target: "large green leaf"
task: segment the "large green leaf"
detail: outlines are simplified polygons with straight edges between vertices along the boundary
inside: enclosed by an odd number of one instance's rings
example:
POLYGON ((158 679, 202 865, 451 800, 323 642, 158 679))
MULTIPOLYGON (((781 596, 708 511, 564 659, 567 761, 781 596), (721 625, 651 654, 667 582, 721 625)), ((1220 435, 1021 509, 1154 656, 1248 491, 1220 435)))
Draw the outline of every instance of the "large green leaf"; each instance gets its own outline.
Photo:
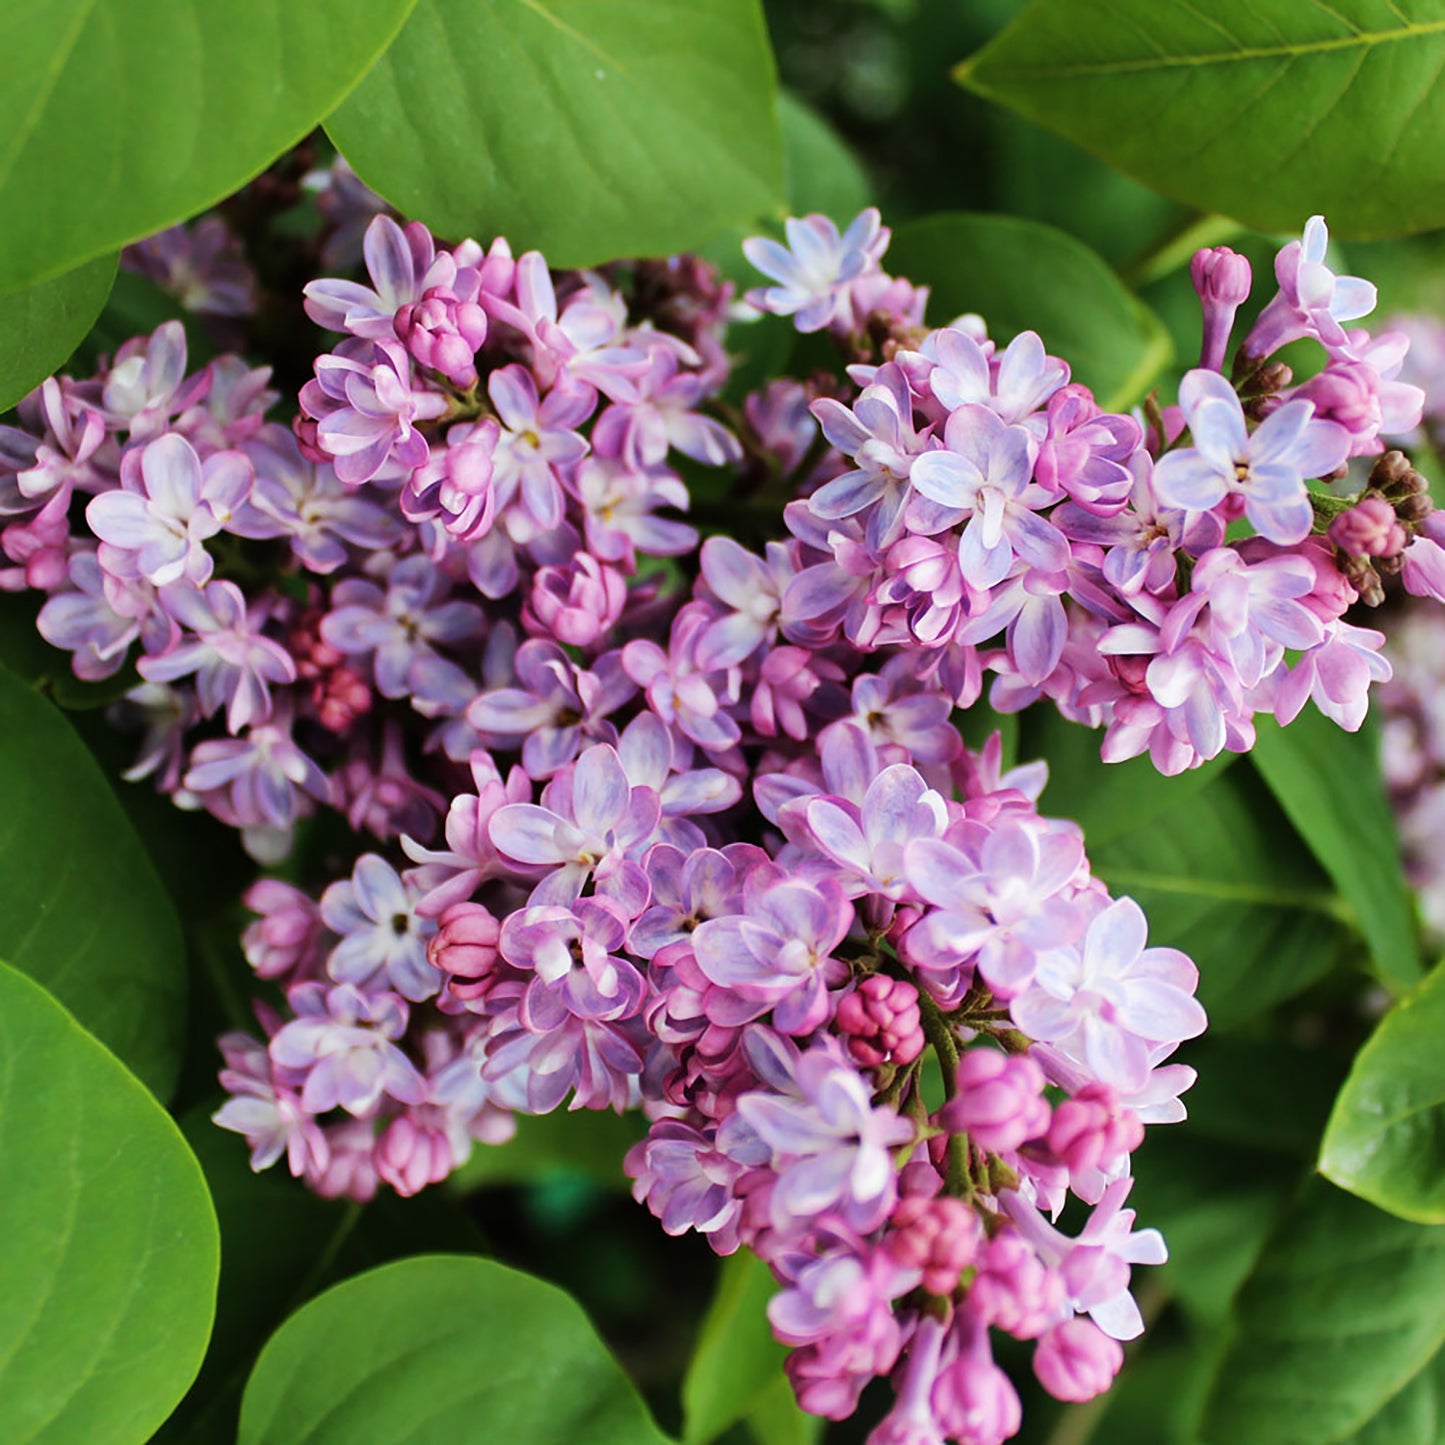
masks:
POLYGON ((1445 1350, 1440 1350, 1424 1368, 1367 1423, 1339 1441, 1337 1445, 1439 1445, 1445 1430, 1445 1350))
POLYGON ((766 1265, 749 1251, 741 1250, 723 1260, 716 1291, 706 1316, 683 1383, 684 1445, 707 1445, 754 1411, 781 1378, 786 1349, 774 1339, 764 1311, 778 1287, 766 1265))
POLYGON ((1069 361, 1074 379, 1089 385, 1107 409, 1138 402, 1171 356, 1171 342, 1160 321, 1121 282, 1100 256, 1061 230, 1022 218, 957 212, 936 215, 896 227, 885 263, 889 271, 930 287, 929 320, 941 325, 962 312, 979 312, 1000 343, 1027 329, 1038 332, 1051 352, 1069 361))
POLYGON ((1394 1006, 1359 1054, 1335 1105, 1321 1148, 1320 1169, 1329 1179, 1375 1204, 1414 1221, 1445 1224, 1445 967, 1438 967, 1418 987, 1394 1006))
POLYGON ((776 79, 758 0, 420 0, 397 41, 326 124, 329 133, 366 182, 402 210, 449 237, 506 235, 515 249, 541 248, 555 266, 589 265, 623 256, 665 255, 702 244, 726 227, 778 211, 782 194, 776 79))
POLYGON ((148 1438, 184 1393, 200 1365, 212 1319, 218 1264, 218 1232, 201 1171, 173 1123, 138 1082, 36 983, 0 964, 0 1179, 0 1279, 4 1279, 5 1307, 0 1314, 0 1438, 5 1441, 132 1445, 148 1438))
POLYGON ((343 97, 397 32, 412 0, 69 0, 0 6, 0 52, 7 60, 0 93, 0 244, 0 293, 49 278, 207 207, 235 189, 302 137, 343 97))
POLYGON ((1231 1330, 1199 1436, 1208 1445, 1322 1445, 1350 1440, 1397 1441, 1394 1435, 1360 1433, 1411 1386, 1445 1341, 1445 1230, 1402 1221, 1316 1179, 1280 1223, 1235 1302, 1231 1330))
POLYGON ((0 297, 0 411, 8 409, 65 362, 101 313, 114 280, 116 256, 99 256, 74 270, 0 297))
POLYGON ((294 1314, 268 1342, 245 1389, 238 1445, 392 1445, 403 1439, 414 1445, 444 1445, 481 1438, 513 1445, 558 1445, 573 1441, 596 1445, 666 1445, 638 1397, 574 1300, 555 1287, 491 1261, 462 1255, 414 1256, 338 1284, 294 1314))
POLYGON ((968 87, 1060 132, 1154 188, 1200 209, 1221 211, 1261 230, 1296 231, 1309 214, 1322 210, 1342 234, 1362 237, 1395 235, 1445 224, 1445 156, 1436 140, 1445 124, 1445 90, 1437 84, 1445 58, 1445 3, 1437 0, 1195 0, 1036 0, 1018 19, 958 71, 968 87))
POLYGON ((784 192, 790 212, 797 217, 814 211, 826 214, 842 227, 872 201, 872 187, 862 165, 839 134, 820 114, 786 90, 779 97, 783 160, 784 192))
POLYGON ((47 988, 160 1096, 169 1094, 180 1059, 186 985, 182 937, 171 902, 104 776, 63 715, 31 688, 0 667, 0 903, 0 953, 47 988))
POLYGON ((1410 984, 1420 977, 1421 965, 1394 818, 1380 777, 1378 736, 1371 725, 1351 734, 1311 707, 1286 729, 1262 717, 1252 759, 1297 829, 1354 910, 1380 974, 1398 983, 1410 984))
POLYGON ((1149 917, 1151 944, 1181 948, 1200 968, 1199 996, 1216 1028, 1237 1023, 1300 991, 1327 973, 1349 939, 1341 904, 1323 873, 1247 761, 1222 760, 1172 779, 1157 774, 1145 758, 1107 765, 1098 758, 1099 734, 1065 722, 1049 709, 1035 709, 1025 716, 1019 756, 1048 758, 1051 780, 1039 801, 1044 812, 1080 821, 1092 869, 1116 893, 1134 896, 1149 917))

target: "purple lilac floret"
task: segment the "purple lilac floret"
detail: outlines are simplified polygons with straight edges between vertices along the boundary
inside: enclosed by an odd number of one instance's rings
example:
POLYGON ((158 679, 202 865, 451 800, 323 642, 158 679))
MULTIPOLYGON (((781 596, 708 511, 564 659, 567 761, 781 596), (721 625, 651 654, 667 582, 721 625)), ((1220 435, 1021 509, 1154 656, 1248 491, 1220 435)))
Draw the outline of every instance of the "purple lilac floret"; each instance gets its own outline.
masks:
MULTIPOLYGON (((39 628, 87 681, 139 673, 114 715, 145 730, 133 775, 235 827, 258 860, 279 863, 316 812, 340 813, 360 840, 330 878, 253 884, 243 951, 285 1007, 257 1006, 262 1038, 227 1035, 218 1122, 326 1197, 418 1192, 512 1132, 516 1116, 558 1109, 641 1109, 649 1130, 625 1160, 636 1193, 672 1235, 695 1229, 720 1253, 753 1249, 779 1285, 768 1312, 803 1408, 842 1419, 875 1377, 891 1377, 897 1402, 870 1440, 997 1445, 1020 1428, 1019 1397, 992 1355, 995 1330, 1032 1343, 1034 1374, 1060 1400, 1085 1400, 1107 1389, 1141 1323, 1131 1270, 1164 1260, 1164 1242, 1125 1207, 1145 1127, 1179 1121, 1193 1072, 1174 1052, 1206 1027, 1188 956, 1150 943, 1143 911, 1093 878, 1079 828, 1039 812, 1042 765, 1002 770, 1000 740, 966 749, 952 716, 985 695, 1003 712, 1043 700, 1102 733, 1106 760, 1145 754, 1166 774, 1251 746, 1257 713, 1289 721, 1310 701, 1344 727, 1360 727, 1373 683, 1389 678, 1380 634, 1346 617, 1398 575, 1409 592, 1445 601, 1445 538, 1421 479, 1389 442, 1419 425, 1425 394, 1410 377, 1405 332, 1354 329, 1374 291, 1327 269, 1322 221, 1280 253, 1277 294, 1231 362, 1227 348, 1250 268, 1222 248, 1194 258, 1205 340, 1176 406, 1141 417, 1108 412, 1031 331, 1000 347, 975 316, 927 329, 924 291, 882 269, 889 235, 873 210, 843 229, 816 215, 746 249, 771 282, 747 300, 832 339, 846 365, 832 381, 776 379, 727 407, 732 288, 692 257, 562 274, 498 241, 450 246, 385 214, 339 161, 322 190, 336 257, 355 251, 367 274, 308 285, 307 313, 338 338, 317 359, 292 429, 267 421, 269 373, 224 355, 190 374, 178 323, 126 344, 94 379, 51 378, 0 433, 0 587, 44 593, 39 628), (1273 350, 1305 337, 1326 349, 1325 369, 1296 387, 1273 350), (676 458, 717 469, 714 514, 683 480, 676 458), (1071 1195, 1091 1211, 1076 1232, 1058 1226, 1071 1195), (708 535, 737 518, 762 518, 759 534, 708 535)), ((151 243, 135 263, 181 277, 190 258, 224 292, 228 248, 199 234, 151 243)))

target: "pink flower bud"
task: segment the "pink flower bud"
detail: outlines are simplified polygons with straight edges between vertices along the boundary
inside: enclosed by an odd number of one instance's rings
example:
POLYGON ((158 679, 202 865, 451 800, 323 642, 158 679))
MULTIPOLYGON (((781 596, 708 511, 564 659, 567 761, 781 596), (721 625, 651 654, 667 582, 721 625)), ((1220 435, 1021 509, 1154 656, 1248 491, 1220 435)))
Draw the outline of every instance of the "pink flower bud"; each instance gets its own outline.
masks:
POLYGON ((1086 1317, 1076 1316, 1052 1327, 1040 1338, 1033 1357, 1034 1373, 1047 1391, 1059 1400, 1078 1403, 1087 1401, 1109 1389, 1123 1362, 1123 1350, 1119 1343, 1107 1336, 1086 1317))
POLYGON ((427 956, 432 965, 450 976, 450 990, 456 997, 466 1000, 479 998, 489 991, 498 969, 501 926, 488 909, 475 902, 459 902, 449 906, 440 914, 438 931, 427 942, 427 956))
POLYGON ((1142 1142, 1144 1131, 1137 1114, 1121 1106, 1114 1090, 1106 1084, 1092 1081, 1056 1108, 1048 1129, 1047 1144, 1050 1151, 1073 1172, 1083 1172, 1106 1167, 1121 1155, 1132 1152, 1142 1142))
POLYGON ((901 1266, 922 1270, 922 1286, 931 1293, 943 1296, 953 1293, 963 1270, 973 1263, 981 1241, 982 1229, 978 1216, 961 1200, 951 1196, 926 1197, 914 1194, 901 1199, 892 1213, 883 1247, 901 1266))
POLYGON ((429 1184, 439 1183, 449 1175, 453 1167, 452 1151, 445 1132, 433 1123, 418 1120, 409 1114, 403 1114, 392 1121, 377 1143, 374 1155, 378 1175, 404 1198, 414 1195, 429 1184))
POLYGON ((1355 506, 1333 518, 1329 528, 1328 536, 1346 555, 1359 558, 1396 556, 1403 551, 1407 542, 1407 535, 1398 520, 1394 509, 1386 499, 1377 495, 1363 497, 1355 506))
POLYGON ((549 635, 568 645, 586 648, 595 645, 618 620, 627 599, 627 588, 621 573, 587 553, 577 553, 569 566, 551 565, 538 570, 523 621, 534 634, 549 635))
POLYGON ((296 981, 316 961, 322 929, 318 906, 309 895, 279 880, 263 878, 252 885, 243 896, 244 905, 261 916, 247 927, 242 937, 242 947, 247 960, 260 977, 269 979, 286 978, 288 982, 296 981))
POLYGON ((1022 1410, 1018 1395, 1008 1377, 987 1355, 970 1353, 961 1355, 938 1376, 932 1401, 938 1422, 949 1438, 968 1441, 972 1445, 1000 1445, 1018 1432, 1022 1422, 1022 1410))
POLYGON ((978 1253, 974 1262, 978 1271, 969 1290, 970 1305, 988 1322, 1021 1339, 1038 1337, 1056 1316, 1065 1299, 1065 1284, 1058 1272, 1048 1268, 1033 1249, 1019 1234, 1007 1230, 993 1237, 978 1253))
POLYGON ((888 1060, 900 1065, 910 1063, 921 1054, 925 1041, 921 1028, 917 989, 907 981, 876 974, 864 980, 856 991, 843 999, 837 1012, 837 1025, 853 1058, 866 1067, 874 1067, 888 1060))
POLYGON ((434 287, 427 290, 419 302, 407 304, 398 309, 394 319, 395 332, 418 364, 442 375, 463 391, 477 383, 475 355, 486 340, 487 314, 476 302, 462 300, 444 288, 434 287))
POLYGON ((1048 1131, 1050 1110, 1042 1095, 1045 1079, 1038 1065, 1024 1055, 1009 1055, 990 1048, 974 1048, 964 1053, 958 1064, 956 1096, 939 1112, 941 1121, 950 1133, 966 1133, 978 1147, 995 1152, 1011 1152, 1048 1131))

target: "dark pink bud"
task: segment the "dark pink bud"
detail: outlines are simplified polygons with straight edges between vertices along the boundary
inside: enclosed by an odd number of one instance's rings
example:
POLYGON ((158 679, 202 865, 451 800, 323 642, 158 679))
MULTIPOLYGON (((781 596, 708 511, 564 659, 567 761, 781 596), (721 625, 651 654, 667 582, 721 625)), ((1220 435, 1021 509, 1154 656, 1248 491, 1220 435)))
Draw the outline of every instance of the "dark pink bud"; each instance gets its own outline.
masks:
POLYGON ((968 1050, 960 1058, 957 1075, 957 1093, 940 1112, 940 1119, 950 1133, 966 1133, 978 1147, 995 1152, 1014 1152, 1026 1142, 1044 1134, 1049 1126, 1050 1110, 1042 1095, 1045 1079, 1037 1063, 1023 1055, 1009 1055, 995 1049, 981 1047, 968 1050))
POLYGON ((921 1269, 923 1288, 942 1297, 952 1293, 963 1271, 973 1263, 982 1239, 982 1226, 977 1214, 959 1199, 951 1196, 928 1197, 913 1195, 902 1197, 892 1213, 883 1247, 893 1259, 903 1267, 921 1269))
POLYGON ((1375 448, 1382 419, 1379 392, 1379 375, 1373 367, 1359 362, 1336 361, 1300 387, 1294 396, 1313 402, 1317 418, 1332 421, 1344 427, 1352 436, 1351 455, 1375 448))
POLYGON ((498 968, 500 924, 485 906, 473 902, 460 902, 451 905, 440 914, 438 931, 428 942, 427 957, 434 966, 450 976, 450 990, 456 997, 466 1000, 482 997, 490 988, 498 968))
POLYGON ((1339 618, 1357 600, 1358 592, 1336 563, 1334 550, 1323 537, 1309 537, 1295 549, 1296 553, 1309 561, 1315 572, 1315 584, 1311 591, 1298 600, 1324 622, 1331 622, 1339 618))
POLYGON ((1407 540, 1405 531, 1398 521, 1395 510, 1381 495, 1364 496, 1355 506, 1333 518, 1328 530, 1329 539, 1350 557, 1387 557, 1397 555, 1404 550, 1407 540))
POLYGON ((1094 1398, 1109 1389, 1123 1362, 1123 1350, 1119 1343, 1105 1335, 1092 1321, 1082 1316, 1076 1316, 1052 1327, 1040 1337, 1033 1359, 1034 1372, 1047 1391, 1059 1400, 1080 1403, 1094 1398))
POLYGON ((333 670, 314 685, 312 696, 318 719, 322 726, 335 733, 344 733, 350 729, 359 717, 367 713, 372 706, 372 693, 369 685, 358 673, 347 667, 340 667, 333 670))
POLYGON ((1047 1134, 1047 1144, 1050 1152, 1073 1172, 1084 1172, 1105 1167, 1123 1154, 1130 1153, 1142 1142, 1144 1129, 1136 1113, 1122 1106, 1115 1091, 1106 1084, 1092 1081, 1054 1110, 1047 1134))
POLYGON ((462 300, 445 288, 433 287, 427 291, 419 302, 407 304, 398 309, 393 322, 396 334, 419 364, 443 376, 462 390, 476 384, 475 354, 487 337, 487 315, 476 302, 462 300))
POLYGON ((917 989, 907 981, 876 974, 867 978, 840 1003, 836 1017, 838 1030, 846 1037, 848 1049, 853 1058, 866 1067, 874 1067, 888 1060, 901 1065, 910 1063, 921 1054, 925 1041, 921 1027, 917 989))
POLYGON ((318 430, 319 424, 316 420, 299 415, 292 418, 291 424, 299 449, 306 460, 316 465, 331 463, 331 456, 318 445, 318 430))

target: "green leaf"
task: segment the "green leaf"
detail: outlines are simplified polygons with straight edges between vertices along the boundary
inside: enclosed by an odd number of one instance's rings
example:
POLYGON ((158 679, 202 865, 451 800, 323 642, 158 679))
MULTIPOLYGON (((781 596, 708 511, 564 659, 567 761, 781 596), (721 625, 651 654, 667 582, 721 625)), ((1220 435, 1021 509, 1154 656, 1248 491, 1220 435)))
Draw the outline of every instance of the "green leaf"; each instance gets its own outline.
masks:
POLYGON ((1198 1437, 1209 1445, 1316 1445, 1364 1437, 1355 1436, 1410 1386, 1445 1341, 1445 1231, 1402 1221, 1315 1179, 1279 1224, 1234 1305, 1230 1336, 1198 1437))
POLYGON ((1341 1439, 1338 1445, 1440 1445, 1442 1427, 1445 1423, 1445 1350, 1442 1350, 1376 1415, 1358 1430, 1341 1439))
POLYGON ((0 1439, 7 1441, 130 1445, 148 1438, 182 1396, 201 1363, 213 1313, 218 1263, 217 1227, 200 1169, 176 1128, 139 1082, 38 985, 0 963, 0 1179, 0 1276, 5 1282, 5 1309, 0 1315, 0 1439))
POLYGON ((885 262, 889 271, 931 288, 929 318, 939 325, 964 312, 979 312, 1000 344, 1026 329, 1038 332, 1051 352, 1068 361, 1074 379, 1090 386, 1106 409, 1130 405, 1141 398, 1172 355, 1172 345, 1162 324, 1124 285, 1100 257, 1069 235, 1050 226, 1014 217, 957 212, 936 215, 896 227, 885 262))
POLYGON ((1445 1223, 1445 1045, 1445 967, 1438 966, 1419 986, 1394 1006, 1359 1053, 1332 1112, 1321 1148, 1319 1169, 1336 1184, 1404 1218, 1425 1223, 1445 1223))
POLYGON ((407 15, 412 0, 175 0, 48 0, 0 8, 0 53, 6 57, 6 84, 0 88, 0 213, 9 218, 0 233, 0 293, 47 279, 206 208, 234 190, 303 136, 337 104, 385 47, 407 15))
POLYGON ((957 72, 965 86, 1061 133, 1159 191, 1202 210, 1220 211, 1260 230, 1297 231, 1311 213, 1323 211, 1342 235, 1387 236, 1445 225, 1445 158, 1436 139, 1445 123, 1445 92, 1437 83, 1445 58, 1445 7, 1437 0, 1218 0, 1206 6, 1190 0, 1038 0, 957 72))
POLYGON ((778 97, 783 159, 784 192, 790 213, 797 216, 819 211, 843 226, 872 202, 872 187, 860 161, 826 119, 787 90, 778 97))
POLYGON ((707 1445, 734 1424, 750 1416, 781 1377, 786 1349, 774 1339, 766 1315, 766 1304, 778 1288, 766 1264, 748 1251, 740 1250, 722 1261, 718 1283, 683 1383, 684 1445, 707 1445))
POLYGON ((554 267, 584 266, 626 256, 666 255, 702 244, 726 227, 778 210, 782 193, 776 78, 758 0, 420 0, 396 42, 327 123, 328 132, 364 180, 403 211, 450 238, 507 236, 516 251, 539 247, 554 267))
POLYGON ((0 297, 0 411, 5 411, 64 364, 101 313, 115 277, 116 256, 101 256, 73 270, 0 297))
POLYGON ((392 1445, 403 1439, 416 1445, 444 1445, 479 1437, 512 1445, 554 1445, 575 1441, 595 1445, 667 1445, 639 1398, 574 1301, 555 1287, 485 1259, 458 1255, 413 1257, 372 1271, 331 1288, 290 1318, 265 1348, 244 1391, 238 1445, 392 1445))
POLYGON ((1043 755, 1050 763, 1050 781, 1039 802, 1043 813, 1080 821, 1091 866, 1115 894, 1134 896, 1149 917, 1151 945, 1180 947, 1200 968, 1199 996, 1215 1028, 1236 1024, 1303 990, 1328 972, 1349 939, 1342 908, 1327 879, 1248 763, 1226 757, 1172 779, 1159 775, 1146 758, 1105 765, 1097 755, 1101 735, 1065 721, 1043 707, 1024 715, 1019 755, 1024 760, 1043 755))
POLYGON ((1380 974, 1397 983, 1412 984, 1422 973, 1409 895, 1402 869, 1396 825, 1380 774, 1378 737, 1372 725, 1350 734, 1311 707, 1286 729, 1262 717, 1251 759, 1344 898, 1352 905, 1380 974))
POLYGON ((0 899, 0 954, 44 985, 161 1097, 168 1096, 180 1061, 186 985, 182 940, 175 912, 141 844, 95 761, 59 711, 24 683, 0 667, 0 899))

